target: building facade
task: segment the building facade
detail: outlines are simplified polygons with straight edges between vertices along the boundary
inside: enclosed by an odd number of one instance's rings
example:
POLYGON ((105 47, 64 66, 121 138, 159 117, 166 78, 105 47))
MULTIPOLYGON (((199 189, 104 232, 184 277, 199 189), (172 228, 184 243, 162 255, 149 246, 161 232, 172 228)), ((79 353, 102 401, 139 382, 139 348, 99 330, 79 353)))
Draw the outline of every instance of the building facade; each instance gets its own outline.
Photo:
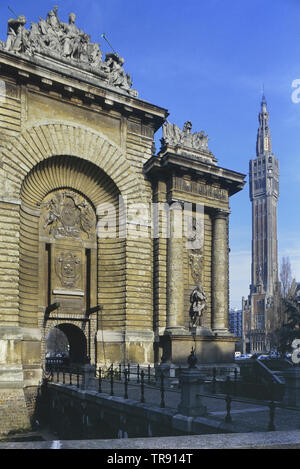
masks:
POLYGON ((258 118, 259 124, 256 147, 256 158, 251 159, 249 165, 249 180, 250 200, 252 204, 252 257, 250 294, 247 300, 242 299, 243 321, 244 351, 255 353, 268 351, 270 347, 270 335, 275 326, 276 320, 276 311, 277 295, 279 287, 278 278, 277 218, 277 205, 279 194, 279 163, 272 151, 272 144, 269 123, 269 113, 264 95, 261 102, 261 108, 258 118))
POLYGON ((204 132, 191 132, 191 123, 187 122, 182 130, 166 121, 169 111, 140 99, 123 67, 125 61, 116 54, 107 54, 104 61, 98 44, 91 44, 89 36, 76 27, 74 14, 70 14, 68 23, 60 22, 56 7, 27 31, 25 16, 9 20, 7 41, 0 44, 1 83, 0 156, 0 256, 1 268, 0 291, 0 432, 27 427, 32 414, 37 390, 43 375, 47 338, 51 329, 58 328, 68 339, 71 363, 80 364, 88 362, 96 366, 120 362, 127 363, 152 364, 160 361, 162 355, 175 364, 185 364, 192 347, 201 361, 214 363, 233 361, 235 339, 228 329, 228 236, 229 198, 244 187, 244 175, 218 166, 216 158, 209 150, 204 132), (154 133, 162 126, 163 130, 162 148, 157 155, 153 154, 154 133), (177 230, 187 215, 192 224, 189 232, 177 230), (194 244, 198 223, 202 234, 200 243, 194 244), (158 205, 157 222, 153 227, 153 218, 158 205), (202 213, 197 220, 198 205, 202 213))
POLYGON ((242 310, 235 309, 231 309, 229 312, 229 329, 231 333, 240 338, 242 337, 242 310))

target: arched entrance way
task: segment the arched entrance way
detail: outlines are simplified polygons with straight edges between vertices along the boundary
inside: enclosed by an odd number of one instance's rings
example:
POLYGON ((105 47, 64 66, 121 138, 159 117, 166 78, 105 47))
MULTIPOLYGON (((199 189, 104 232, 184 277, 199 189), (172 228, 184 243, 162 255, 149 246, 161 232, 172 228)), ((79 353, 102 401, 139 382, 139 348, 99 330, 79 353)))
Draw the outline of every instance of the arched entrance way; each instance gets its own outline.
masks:
MULTIPOLYGON (((20 225, 20 309, 24 310, 24 316, 29 307, 37 312, 38 324, 42 331, 41 358, 43 363, 46 353, 45 341, 51 328, 59 324, 71 324, 83 331, 86 337, 85 354, 90 358, 91 364, 96 364, 102 360, 102 349, 97 343, 103 340, 104 334, 99 334, 99 329, 110 330, 113 324, 120 328, 125 327, 126 283, 126 239, 119 235, 119 204, 120 192, 117 186, 102 169, 83 159, 68 155, 56 155, 37 164, 27 175, 22 188, 22 203, 20 211, 20 225), (116 237, 98 236, 97 228, 101 219, 109 216, 102 208, 108 206, 111 210, 111 216, 116 224, 116 237), (30 287, 32 293, 29 301, 27 291, 30 287), (105 313, 98 316, 100 305, 105 313)), ((81 343, 79 336, 70 329, 65 332, 73 343, 81 343)), ((82 360, 83 351, 80 358, 76 355, 72 358, 77 362, 82 360)))
POLYGON ((46 358, 64 358, 68 364, 82 364, 87 363, 88 359, 87 354, 87 340, 83 331, 78 327, 70 323, 64 323, 57 325, 50 330, 46 340, 46 347, 47 349, 46 358))
POLYGON ((70 363, 82 364, 87 362, 87 341, 85 335, 82 330, 78 327, 72 324, 61 324, 56 327, 64 333, 68 340, 69 344, 69 357, 70 363))

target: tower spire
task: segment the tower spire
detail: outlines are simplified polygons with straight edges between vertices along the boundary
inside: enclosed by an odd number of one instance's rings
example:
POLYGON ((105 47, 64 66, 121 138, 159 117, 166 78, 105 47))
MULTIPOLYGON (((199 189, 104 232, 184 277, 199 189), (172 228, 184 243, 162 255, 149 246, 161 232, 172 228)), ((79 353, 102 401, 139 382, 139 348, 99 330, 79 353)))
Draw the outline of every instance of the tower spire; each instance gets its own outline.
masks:
POLYGON ((262 101, 265 101, 265 89, 264 84, 263 82, 262 89, 262 101))
POLYGON ((271 134, 268 122, 269 120, 269 113, 267 107, 267 103, 263 89, 263 93, 261 103, 261 109, 259 115, 258 114, 259 126, 257 136, 256 155, 257 157, 265 155, 270 154, 272 150, 271 134))

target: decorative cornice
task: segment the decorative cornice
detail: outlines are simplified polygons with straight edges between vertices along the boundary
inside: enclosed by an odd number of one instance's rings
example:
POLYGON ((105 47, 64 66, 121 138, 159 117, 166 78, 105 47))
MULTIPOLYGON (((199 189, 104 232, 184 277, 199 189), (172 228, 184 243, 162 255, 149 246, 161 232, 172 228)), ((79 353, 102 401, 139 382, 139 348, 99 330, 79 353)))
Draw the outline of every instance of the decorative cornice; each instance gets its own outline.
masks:
POLYGON ((170 151, 165 154, 151 157, 144 165, 144 172, 150 179, 154 178, 158 179, 162 177, 169 179, 175 175, 174 171, 178 171, 181 175, 188 174, 197 175, 205 180, 219 184, 221 189, 223 188, 227 190, 229 195, 230 196, 238 192, 243 189, 245 183, 244 179, 246 175, 226 169, 210 163, 201 161, 197 158, 193 158, 170 151))

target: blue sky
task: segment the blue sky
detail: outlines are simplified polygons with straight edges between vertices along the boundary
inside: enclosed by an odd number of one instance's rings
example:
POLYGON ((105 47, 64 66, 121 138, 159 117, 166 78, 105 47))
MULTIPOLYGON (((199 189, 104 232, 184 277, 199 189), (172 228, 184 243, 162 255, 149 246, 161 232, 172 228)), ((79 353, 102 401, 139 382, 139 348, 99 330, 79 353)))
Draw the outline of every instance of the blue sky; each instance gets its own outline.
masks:
MULTIPOLYGON (((249 159, 255 155, 256 134, 258 125, 257 117, 259 110, 263 83, 268 104, 274 152, 280 163, 280 194, 278 210, 279 263, 283 256, 289 256, 294 276, 300 281, 300 220, 297 216, 300 176, 300 105, 291 100, 293 80, 300 79, 300 0, 294 0, 134 0, 115 0, 81 1, 77 0, 29 1, 11 0, 0 4, 0 38, 6 40, 7 21, 12 15, 7 8, 8 4, 18 14, 25 14, 30 28, 30 21, 36 22, 57 4, 60 19, 67 22, 70 11, 77 13, 77 25, 91 35, 92 41, 100 42, 102 51, 107 53, 110 49, 100 36, 104 31, 117 52, 125 58, 125 68, 132 76, 134 88, 138 90, 140 98, 168 109, 170 113, 169 120, 181 127, 186 120, 192 120, 194 132, 203 129, 210 137, 209 146, 217 158, 220 166, 248 174, 249 159)), ((230 205, 232 212, 230 219, 230 288, 231 307, 241 307, 241 297, 249 293, 251 245, 251 208, 248 182, 243 191, 232 197, 230 205)), ((161 136, 158 131, 157 142, 161 136)))

